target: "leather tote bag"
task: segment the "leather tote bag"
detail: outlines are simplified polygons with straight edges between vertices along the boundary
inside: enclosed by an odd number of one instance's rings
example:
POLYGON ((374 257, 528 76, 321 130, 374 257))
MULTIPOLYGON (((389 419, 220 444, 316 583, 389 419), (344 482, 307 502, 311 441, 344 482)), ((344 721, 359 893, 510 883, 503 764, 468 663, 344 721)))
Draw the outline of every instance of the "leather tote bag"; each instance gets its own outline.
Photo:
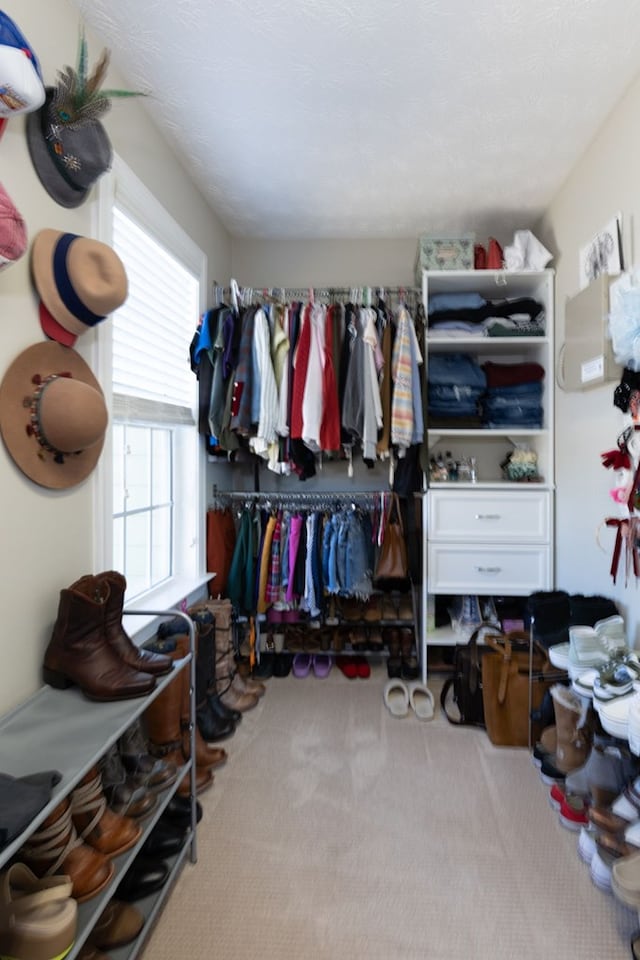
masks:
POLYGON ((504 635, 485 635, 484 640, 488 650, 482 660, 482 690, 485 724, 489 738, 494 745, 526 747, 530 745, 530 713, 539 709, 545 692, 559 677, 550 665, 546 650, 529 637, 527 632, 513 631, 504 635))
POLYGON ((384 531, 384 536, 380 549, 375 569, 374 578, 376 584, 385 587, 397 585, 405 585, 409 576, 407 551, 400 505, 398 497, 394 492, 391 496, 387 510, 384 531))

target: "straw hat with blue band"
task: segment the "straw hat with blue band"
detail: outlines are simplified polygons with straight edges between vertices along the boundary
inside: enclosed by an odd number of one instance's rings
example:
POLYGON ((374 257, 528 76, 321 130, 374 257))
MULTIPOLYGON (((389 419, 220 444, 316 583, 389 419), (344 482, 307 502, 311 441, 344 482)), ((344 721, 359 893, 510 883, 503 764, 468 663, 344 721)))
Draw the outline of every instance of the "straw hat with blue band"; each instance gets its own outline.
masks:
POLYGON ((31 251, 31 267, 34 283, 40 298, 40 318, 42 329, 47 336, 66 346, 73 346, 78 337, 98 324, 125 302, 129 289, 124 265, 114 250, 102 242, 73 234, 47 228, 39 232, 34 239, 31 251))

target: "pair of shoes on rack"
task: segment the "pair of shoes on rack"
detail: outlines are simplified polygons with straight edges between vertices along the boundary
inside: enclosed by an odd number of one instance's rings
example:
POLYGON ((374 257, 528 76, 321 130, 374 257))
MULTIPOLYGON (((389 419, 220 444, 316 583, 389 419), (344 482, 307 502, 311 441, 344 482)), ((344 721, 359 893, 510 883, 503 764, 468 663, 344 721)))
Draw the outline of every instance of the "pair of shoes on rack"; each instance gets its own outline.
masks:
POLYGON ((99 951, 111 950, 131 944, 140 934, 145 922, 144 914, 131 903, 127 903, 118 899, 111 899, 93 927, 87 941, 88 952, 93 950, 93 954, 89 952, 87 957, 95 956, 96 960, 103 955, 99 951))
POLYGON ((325 679, 331 671, 333 664, 333 658, 331 654, 323 653, 314 654, 298 653, 293 657, 292 666, 292 672, 295 677, 300 678, 306 678, 312 671, 317 678, 325 679))
POLYGON ((363 656, 356 655, 356 656, 345 655, 337 658, 337 666, 346 678, 350 680, 357 679, 368 679, 371 673, 371 669, 368 660, 363 656))
POLYGON ((401 679, 393 678, 386 683, 383 692, 383 699, 385 705, 394 718, 403 718, 407 716, 411 709, 419 720, 426 721, 433 719, 435 710, 434 697, 426 685, 419 681, 414 681, 408 684, 404 683, 401 679))
POLYGON ((138 648, 123 630, 122 621, 126 579, 114 570, 95 576, 85 576, 60 592, 58 613, 51 638, 45 652, 43 666, 43 680, 55 688, 65 689, 75 683, 90 700, 109 701, 145 696, 155 688, 156 678, 170 672, 174 665, 169 657, 138 648))

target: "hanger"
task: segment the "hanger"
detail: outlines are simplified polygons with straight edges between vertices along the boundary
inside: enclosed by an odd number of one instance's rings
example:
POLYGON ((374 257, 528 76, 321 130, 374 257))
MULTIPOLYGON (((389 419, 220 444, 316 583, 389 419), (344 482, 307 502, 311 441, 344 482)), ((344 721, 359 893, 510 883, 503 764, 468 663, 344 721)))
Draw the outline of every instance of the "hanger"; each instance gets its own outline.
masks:
POLYGON ((230 291, 231 305, 234 312, 239 313, 239 302, 240 292, 238 284, 236 280, 232 278, 230 282, 230 291))

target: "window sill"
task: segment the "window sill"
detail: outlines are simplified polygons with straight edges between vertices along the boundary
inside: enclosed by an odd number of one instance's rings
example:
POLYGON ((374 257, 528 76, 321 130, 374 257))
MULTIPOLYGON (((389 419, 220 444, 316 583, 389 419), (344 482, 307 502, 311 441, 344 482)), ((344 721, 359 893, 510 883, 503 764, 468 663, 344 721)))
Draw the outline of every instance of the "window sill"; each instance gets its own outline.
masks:
POLYGON ((152 590, 125 605, 123 620, 123 628, 138 646, 154 635, 161 618, 156 615, 139 614, 128 616, 136 611, 161 610, 159 611, 182 610, 207 594, 206 585, 216 574, 207 573, 193 578, 179 577, 173 578, 170 582, 152 590))

